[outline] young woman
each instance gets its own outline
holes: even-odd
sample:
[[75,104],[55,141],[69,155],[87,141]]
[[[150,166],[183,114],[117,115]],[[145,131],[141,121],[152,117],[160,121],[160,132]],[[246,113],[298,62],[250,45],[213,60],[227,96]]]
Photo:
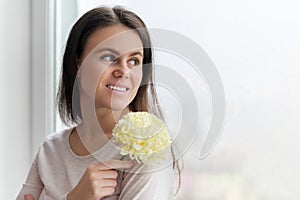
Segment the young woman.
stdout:
[[128,112],[145,111],[154,113],[160,117],[159,109],[152,110],[158,104],[153,82],[152,52],[150,38],[144,23],[136,14],[121,7],[110,8],[106,7],[99,7],[86,13],[76,22],[71,31],[67,43],[63,59],[62,72],[58,94],[58,107],[61,118],[67,125],[75,125],[75,127],[50,135],[40,147],[33,163],[26,181],[16,200],[59,199],[76,200],[123,199],[127,200],[140,199],[147,200],[172,199],[173,193],[173,178],[174,172],[172,163],[154,171],[142,173],[133,173],[143,168],[142,164],[137,167],[132,161],[121,161],[119,151],[110,141],[113,127],[122,116]]

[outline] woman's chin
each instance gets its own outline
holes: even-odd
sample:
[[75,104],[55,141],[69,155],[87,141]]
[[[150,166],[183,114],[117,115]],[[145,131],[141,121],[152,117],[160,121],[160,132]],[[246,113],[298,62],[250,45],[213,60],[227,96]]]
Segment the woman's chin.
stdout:
[[119,106],[114,106],[110,108],[111,110],[116,112],[121,111],[122,111],[128,107],[127,105],[121,105]]
[[124,104],[124,102],[120,102],[120,103],[109,104],[98,106],[96,106],[96,110],[100,110],[104,108],[105,109],[115,111],[113,112],[123,111],[123,110],[128,108],[128,104]]

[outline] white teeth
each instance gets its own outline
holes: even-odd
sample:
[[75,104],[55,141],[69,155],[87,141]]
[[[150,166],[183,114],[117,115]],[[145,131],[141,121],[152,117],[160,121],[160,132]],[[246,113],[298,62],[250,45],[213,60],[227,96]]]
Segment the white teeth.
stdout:
[[108,85],[107,86],[108,88],[112,90],[115,90],[124,92],[125,91],[129,89],[125,88],[116,86]]

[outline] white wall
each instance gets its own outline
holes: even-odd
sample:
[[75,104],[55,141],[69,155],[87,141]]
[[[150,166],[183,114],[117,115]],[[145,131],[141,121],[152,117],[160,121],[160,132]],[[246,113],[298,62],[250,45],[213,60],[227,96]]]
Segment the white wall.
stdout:
[[47,133],[52,132],[54,123],[53,116],[53,101],[54,97],[51,93],[55,90],[51,85],[54,81],[53,68],[50,67],[49,56],[54,48],[49,44],[52,40],[52,35],[48,33],[51,22],[48,17],[52,10],[52,1],[40,0],[20,0],[18,1],[1,1],[0,11],[1,29],[0,36],[1,44],[0,48],[1,64],[1,96],[0,100],[1,111],[0,116],[1,122],[0,131],[1,135],[0,146],[1,150],[0,187],[0,199],[14,199],[24,182],[33,158],[39,145],[44,139]]
[[1,60],[0,69],[0,89],[1,93],[0,100],[0,158],[1,162],[0,167],[0,199],[14,199],[24,180],[24,174],[26,174],[31,161],[30,107],[30,27],[30,0],[20,0],[16,1],[0,1],[0,19],[1,23],[0,40],[0,56]]

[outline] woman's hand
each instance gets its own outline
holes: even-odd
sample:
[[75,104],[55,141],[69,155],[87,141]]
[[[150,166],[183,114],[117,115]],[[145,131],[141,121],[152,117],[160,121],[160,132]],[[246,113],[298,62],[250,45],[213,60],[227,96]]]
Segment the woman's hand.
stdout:
[[25,194],[24,196],[24,200],[35,200],[33,196],[30,194]]
[[[113,194],[115,190],[117,183],[117,169],[121,169],[133,167],[133,163],[129,161],[111,160],[106,162],[93,164],[88,167],[80,180],[73,190],[69,192],[67,196],[67,200],[98,200],[105,196],[108,196]],[[27,200],[32,200],[31,198]]]

